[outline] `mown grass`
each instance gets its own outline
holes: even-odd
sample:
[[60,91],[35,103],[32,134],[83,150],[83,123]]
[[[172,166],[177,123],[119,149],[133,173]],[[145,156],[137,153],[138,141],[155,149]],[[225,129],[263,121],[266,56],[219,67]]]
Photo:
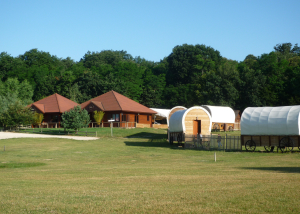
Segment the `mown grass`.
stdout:
[[[0,168],[0,213],[300,213],[299,199],[300,175],[300,153],[277,153],[217,152],[217,162],[214,162],[214,152],[206,151],[185,150],[177,147],[170,147],[168,143],[162,136],[140,130],[139,133],[130,133],[127,138],[119,137],[114,138],[104,137],[95,141],[80,141],[60,139],[20,139],[0,140],[0,148],[6,147],[5,151],[0,151],[0,164],[5,164],[28,163],[28,167],[14,168],[8,167]],[[29,167],[33,163],[45,165]]]
[[[167,137],[167,130],[165,129],[142,128],[134,128],[130,129],[118,128],[113,128],[113,137],[144,137],[149,138],[149,135],[153,135],[153,134],[160,138],[161,138],[163,134],[166,139]],[[110,137],[111,135],[111,128],[107,128],[103,127],[105,128],[84,128],[80,129],[78,133],[76,135],[86,136],[86,131],[88,136],[95,136],[96,132],[98,137]],[[31,128],[29,129],[20,129],[19,132],[33,133],[40,134],[62,134],[66,133],[67,135],[68,131],[70,131],[70,135],[75,131],[73,130],[67,130],[65,133],[63,128],[41,128],[43,129],[37,128]]]

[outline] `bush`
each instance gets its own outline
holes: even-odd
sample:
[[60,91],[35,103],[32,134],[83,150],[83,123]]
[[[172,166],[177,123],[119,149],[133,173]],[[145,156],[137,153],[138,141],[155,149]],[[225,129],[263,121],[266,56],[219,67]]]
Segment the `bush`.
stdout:
[[76,131],[77,131],[81,128],[87,127],[90,122],[90,118],[88,113],[85,109],[81,110],[81,108],[79,105],[68,111],[63,113],[62,116],[62,120],[61,125],[66,129],[73,129]]
[[94,117],[95,123],[96,121],[99,126],[101,122],[105,113],[102,111],[96,111],[92,112],[94,113]]

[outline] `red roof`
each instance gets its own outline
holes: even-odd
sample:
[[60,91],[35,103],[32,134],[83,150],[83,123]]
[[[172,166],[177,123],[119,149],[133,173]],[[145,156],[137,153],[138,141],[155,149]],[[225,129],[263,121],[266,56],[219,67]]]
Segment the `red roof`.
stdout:
[[56,93],[52,95],[36,102],[28,106],[33,106],[37,108],[39,110],[44,113],[62,113],[71,109],[78,105],[77,103],[70,100]]
[[110,91],[106,93],[90,100],[81,104],[82,109],[88,106],[91,102],[96,105],[102,110],[105,111],[119,111],[132,112],[143,113],[156,114],[156,112],[143,105],[136,102],[114,91]]

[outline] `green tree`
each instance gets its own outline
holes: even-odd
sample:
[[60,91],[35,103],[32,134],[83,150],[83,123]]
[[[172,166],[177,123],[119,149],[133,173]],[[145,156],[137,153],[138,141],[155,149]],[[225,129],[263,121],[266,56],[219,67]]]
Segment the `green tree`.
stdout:
[[16,128],[20,126],[21,125],[25,125],[32,124],[34,120],[34,115],[30,108],[25,107],[19,100],[17,100],[14,102],[9,104],[6,110],[1,112],[0,113],[0,123],[3,124],[5,128]]
[[78,105],[72,109],[63,113],[62,116],[62,120],[61,125],[66,129],[73,129],[76,131],[77,131],[81,128],[87,127],[90,122],[90,118],[88,113],[85,109],[81,110],[81,107]]
[[40,125],[42,122],[44,118],[44,115],[41,113],[39,113],[35,112],[33,118],[34,116],[34,121],[32,122],[36,125]]
[[217,68],[221,63],[223,59],[218,51],[204,45],[191,45],[183,44],[182,46],[178,46],[174,47],[172,52],[167,58],[168,65],[168,69],[166,78],[167,82],[167,85],[172,84],[172,85],[183,84],[194,83],[196,77],[203,72],[211,70]]
[[99,126],[103,118],[105,113],[102,111],[95,111],[92,113],[94,113],[93,118],[94,116],[95,123],[96,121]]

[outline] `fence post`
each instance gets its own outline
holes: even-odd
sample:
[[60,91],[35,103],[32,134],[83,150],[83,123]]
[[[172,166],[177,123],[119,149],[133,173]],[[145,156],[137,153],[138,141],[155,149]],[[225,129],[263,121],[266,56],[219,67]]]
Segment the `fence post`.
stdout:
[[235,149],[235,135],[234,137],[234,151]]
[[96,138],[97,136],[97,130],[96,132]]

